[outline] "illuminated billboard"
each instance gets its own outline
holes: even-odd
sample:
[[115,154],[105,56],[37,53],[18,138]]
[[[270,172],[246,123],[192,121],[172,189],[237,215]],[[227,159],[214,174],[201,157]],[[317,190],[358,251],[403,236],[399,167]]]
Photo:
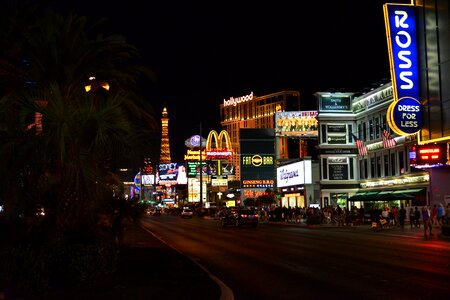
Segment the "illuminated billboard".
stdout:
[[312,164],[310,159],[302,161],[287,165],[277,168],[277,187],[285,187],[299,185],[308,184],[312,184]]
[[273,188],[274,184],[275,166],[275,156],[274,152],[275,146],[274,142],[275,138],[275,134],[274,129],[241,128],[239,132],[241,151],[240,161],[241,179],[241,187],[244,189],[260,189]]
[[318,137],[318,122],[316,118],[319,113],[316,111],[292,111],[290,112],[275,112],[275,120],[276,124],[275,133],[277,135],[302,136],[311,136]]
[[419,70],[416,25],[415,6],[411,5],[393,4],[384,4],[384,11],[389,57],[390,62],[394,101],[388,108],[387,117],[389,126],[397,135],[407,135],[416,133],[420,131],[422,127],[422,107],[418,99],[420,95],[419,86]]
[[429,165],[446,164],[448,159],[447,147],[447,143],[443,143],[439,144],[417,145],[416,148],[416,161],[417,165]]
[[230,137],[227,131],[223,130],[218,134],[215,130],[211,130],[209,134],[206,142],[205,155],[207,160],[230,159],[233,154]]

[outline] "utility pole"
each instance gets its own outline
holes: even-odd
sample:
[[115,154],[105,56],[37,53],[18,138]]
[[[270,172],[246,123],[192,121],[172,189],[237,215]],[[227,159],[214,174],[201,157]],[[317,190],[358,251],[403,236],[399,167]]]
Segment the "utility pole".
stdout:
[[199,157],[200,163],[200,208],[202,208],[203,204],[202,198],[203,188],[203,173],[202,156],[202,125],[200,121],[200,140],[199,151],[200,159]]

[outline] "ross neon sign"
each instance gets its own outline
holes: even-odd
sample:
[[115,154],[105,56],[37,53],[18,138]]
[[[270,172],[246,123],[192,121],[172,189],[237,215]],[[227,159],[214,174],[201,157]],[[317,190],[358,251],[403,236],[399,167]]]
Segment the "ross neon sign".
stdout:
[[411,5],[385,4],[384,9],[385,20],[392,80],[393,84],[393,93],[394,101],[389,107],[387,113],[387,118],[389,126],[397,135],[408,135],[416,133],[420,131],[422,127],[422,107],[419,101],[419,85],[418,54],[416,38],[416,27],[415,6]]
[[386,29],[388,41],[388,45],[395,100],[408,96],[417,99],[419,98],[418,59],[416,37],[416,28],[415,7],[411,5],[385,4],[384,9]]

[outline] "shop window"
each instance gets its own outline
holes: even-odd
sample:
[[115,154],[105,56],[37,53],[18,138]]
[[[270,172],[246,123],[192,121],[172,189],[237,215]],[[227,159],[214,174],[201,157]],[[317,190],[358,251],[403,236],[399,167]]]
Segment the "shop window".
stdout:
[[396,174],[396,166],[395,153],[391,153],[390,158],[391,156],[390,166],[391,164],[391,176],[395,176]]
[[349,175],[350,179],[354,179],[354,175],[353,164],[353,158],[350,158],[349,160],[350,176]]
[[327,138],[326,134],[327,136],[326,126],[327,125],[323,124],[321,126],[321,142],[323,143],[327,143]]
[[360,179],[365,179],[364,177],[363,164],[363,160],[360,160],[359,163],[359,175]]
[[384,177],[388,177],[389,175],[389,157],[386,153],[383,158],[384,158]]
[[375,177],[380,178],[381,176],[381,157],[379,154],[376,158],[376,172],[377,176]]
[[370,120],[369,121],[369,139],[372,140],[374,139],[374,123],[372,119]]
[[400,174],[405,174],[406,172],[405,160],[404,155],[404,151],[399,151],[398,156],[399,166],[399,170]]
[[368,159],[364,159],[363,162],[364,160],[364,178],[367,179],[368,177]]
[[371,171],[370,169],[371,177],[371,178],[375,178],[375,167],[376,169],[375,161],[375,157],[371,157],[370,159]]

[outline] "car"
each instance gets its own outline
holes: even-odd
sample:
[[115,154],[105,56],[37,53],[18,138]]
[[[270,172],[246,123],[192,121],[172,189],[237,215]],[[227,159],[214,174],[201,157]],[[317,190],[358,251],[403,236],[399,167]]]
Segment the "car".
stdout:
[[161,216],[162,214],[161,208],[151,208],[153,209],[148,209],[147,212],[148,215],[155,216]]
[[193,213],[192,209],[188,208],[183,208],[182,212],[181,213],[181,217],[186,218],[191,218],[193,217]]
[[259,220],[259,215],[255,209],[249,208],[238,208],[236,209],[227,209],[227,211],[222,214],[221,219],[220,218],[222,227],[226,227],[228,225],[232,225],[238,227],[245,225],[250,225],[254,227],[258,226]]

